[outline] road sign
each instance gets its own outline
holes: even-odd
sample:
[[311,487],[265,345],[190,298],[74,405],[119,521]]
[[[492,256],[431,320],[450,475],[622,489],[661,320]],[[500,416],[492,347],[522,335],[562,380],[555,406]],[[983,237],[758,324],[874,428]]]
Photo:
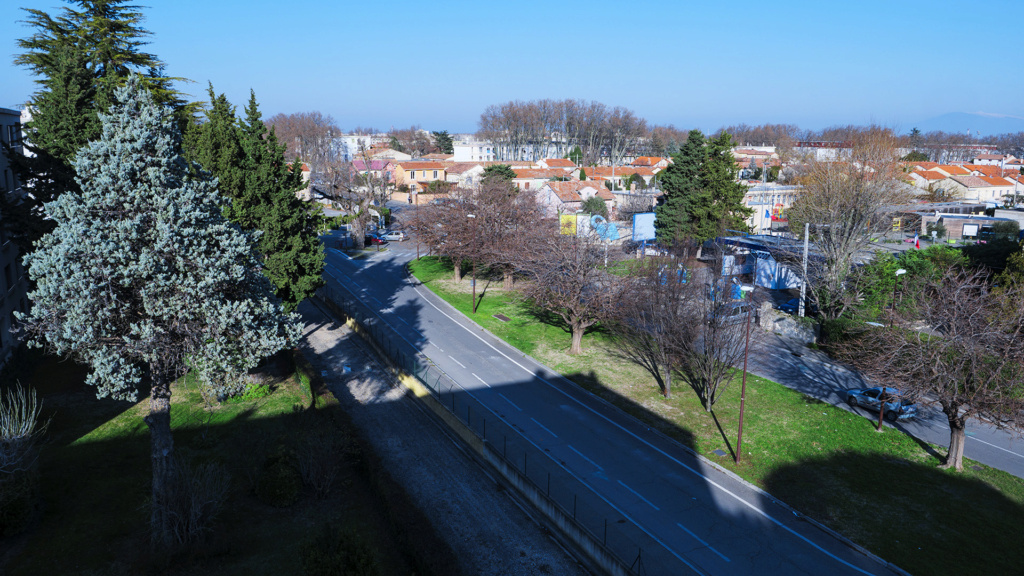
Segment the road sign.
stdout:
[[633,224],[632,241],[639,241],[652,240],[656,238],[655,224],[656,218],[656,214],[652,212],[647,213],[633,214]]

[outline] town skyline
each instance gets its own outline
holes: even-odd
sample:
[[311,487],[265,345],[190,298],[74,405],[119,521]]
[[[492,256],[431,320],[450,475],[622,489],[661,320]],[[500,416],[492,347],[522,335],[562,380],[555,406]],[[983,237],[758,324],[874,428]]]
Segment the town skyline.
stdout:
[[[234,102],[244,102],[253,88],[266,115],[317,110],[330,115],[346,130],[359,126],[385,130],[413,125],[456,133],[475,132],[485,107],[513,100],[581,98],[629,108],[649,123],[710,131],[733,124],[794,124],[809,131],[836,125],[880,124],[904,133],[915,127],[994,134],[1024,130],[1024,107],[1016,96],[1023,81],[1010,75],[999,77],[997,90],[988,82],[953,82],[952,76],[1000,63],[984,61],[982,51],[938,38],[987,37],[992,15],[1010,11],[1010,1],[996,0],[952,18],[945,2],[910,1],[891,6],[875,0],[842,7],[795,1],[769,11],[759,4],[743,2],[727,6],[667,7],[644,1],[631,4],[626,15],[622,6],[604,1],[551,6],[531,2],[515,7],[518,22],[501,18],[509,9],[452,3],[436,7],[397,1],[386,14],[367,6],[340,6],[314,1],[293,16],[271,17],[279,8],[270,2],[202,4],[189,0],[143,8],[143,27],[153,33],[146,49],[168,63],[166,74],[192,80],[177,87],[195,100],[204,100],[208,82]],[[22,7],[49,11],[64,4],[55,0],[24,0],[5,9],[0,31],[6,56],[0,106],[19,109],[36,89],[29,71],[12,63],[18,40],[30,34]],[[950,122],[931,127],[928,121],[949,115],[967,116],[966,125]],[[492,28],[499,24],[510,26],[509,41],[499,41]],[[311,35],[309,25],[332,32]],[[950,83],[935,82],[948,72]]]

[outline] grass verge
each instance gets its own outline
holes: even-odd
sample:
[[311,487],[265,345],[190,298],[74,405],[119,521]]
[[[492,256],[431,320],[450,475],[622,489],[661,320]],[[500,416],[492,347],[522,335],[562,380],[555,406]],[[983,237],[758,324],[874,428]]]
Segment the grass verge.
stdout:
[[[739,373],[710,414],[704,411],[692,390],[676,386],[670,399],[662,398],[652,377],[637,366],[617,358],[609,337],[598,329],[584,338],[584,355],[566,355],[571,338],[560,326],[542,324],[527,306],[500,290],[500,282],[486,287],[476,315],[472,314],[469,282],[454,283],[450,268],[434,258],[424,258],[409,265],[417,278],[461,312],[501,338],[599,396],[765,490],[810,517],[820,521],[911,573],[943,575],[1018,573],[1024,562],[1024,549],[1017,544],[1024,521],[1024,480],[966,459],[964,473],[937,469],[946,449],[925,444],[891,427],[875,433],[871,420],[807,396],[766,379],[748,375],[742,459],[738,466],[734,463],[740,387]],[[503,323],[493,315],[500,313],[511,320]],[[714,449],[726,452],[725,457],[713,454]]]

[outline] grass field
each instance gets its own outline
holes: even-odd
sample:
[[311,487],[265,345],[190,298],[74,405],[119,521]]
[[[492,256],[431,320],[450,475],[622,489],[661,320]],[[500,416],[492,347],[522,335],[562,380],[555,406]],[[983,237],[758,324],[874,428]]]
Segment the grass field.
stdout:
[[[3,575],[149,574],[243,576],[258,574],[300,574],[300,548],[329,524],[335,530],[354,530],[370,545],[383,575],[442,574],[457,572],[452,554],[386,473],[303,358],[297,356],[296,372],[278,375],[266,397],[205,406],[195,384],[186,378],[178,381],[172,391],[172,422],[176,456],[194,462],[221,463],[231,476],[231,490],[209,534],[197,544],[165,554],[151,552],[148,536],[148,501],[150,490],[150,440],[142,418],[148,409],[148,400],[135,403],[95,399],[94,389],[83,385],[83,371],[75,365],[43,359],[23,382],[38,383],[45,399],[45,410],[52,420],[40,459],[42,503],[34,523],[25,534],[0,541]],[[277,508],[255,498],[254,483],[269,454],[284,454],[298,460],[311,439],[327,436],[338,446],[338,477],[332,489],[321,499],[305,486],[297,503]]]
[[[738,373],[711,415],[704,411],[692,390],[677,384],[670,399],[662,398],[652,377],[637,366],[617,358],[610,338],[598,328],[583,339],[584,355],[568,356],[570,334],[560,326],[541,323],[527,305],[500,291],[500,282],[478,282],[478,287],[487,286],[476,315],[472,315],[468,281],[454,283],[450,268],[433,258],[424,258],[410,265],[418,279],[478,324],[599,396],[760,487],[809,516],[833,528],[887,560],[917,575],[1019,574],[1024,563],[1024,549],[1018,542],[1024,523],[1024,480],[968,460],[962,473],[937,469],[945,449],[924,444],[890,427],[875,433],[873,422],[759,377],[748,376],[742,460],[738,466],[731,460],[736,440],[740,385]],[[508,323],[494,318],[495,313],[510,318]],[[724,457],[711,453],[719,449],[727,453]]]

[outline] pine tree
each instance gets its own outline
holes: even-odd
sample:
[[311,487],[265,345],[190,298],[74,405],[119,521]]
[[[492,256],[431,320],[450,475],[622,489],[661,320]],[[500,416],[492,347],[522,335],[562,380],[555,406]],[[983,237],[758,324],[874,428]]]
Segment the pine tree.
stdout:
[[[189,159],[198,163],[218,178],[218,188],[222,196],[233,200],[241,196],[245,155],[241,145],[241,138],[234,108],[223,94],[216,96],[211,82],[207,89],[210,99],[210,107],[205,113],[205,121],[196,129],[195,140],[191,148],[186,148],[185,152]],[[237,221],[230,213],[234,205],[229,205],[229,218]]]
[[12,167],[18,174],[27,195],[5,203],[4,211],[15,214],[14,218],[4,218],[3,225],[24,251],[30,250],[32,242],[52,228],[53,223],[42,219],[42,206],[66,191],[77,191],[71,166],[78,149],[85,143],[99,136],[98,113],[105,111],[113,100],[113,92],[131,73],[144,72],[149,74],[140,80],[151,91],[158,102],[175,108],[179,122],[187,117],[187,108],[178,92],[171,89],[171,82],[179,79],[163,77],[161,63],[154,55],[141,51],[150,33],[140,26],[143,16],[136,6],[126,5],[127,0],[74,0],[79,9],[65,7],[54,17],[41,10],[27,9],[26,23],[36,31],[30,36],[16,41],[22,53],[15,56],[15,64],[26,67],[33,73],[40,88],[28,104],[34,118],[26,125],[26,149],[36,156],[12,155]]
[[440,152],[444,154],[454,154],[454,144],[451,137],[447,131],[436,131],[431,133],[434,139],[435,144]]
[[754,211],[744,205],[743,200],[748,188],[736,180],[737,170],[732,152],[733,144],[730,133],[722,132],[707,142],[707,156],[701,174],[701,186],[708,191],[712,202],[710,216],[703,228],[709,235],[700,237],[710,239],[726,230],[748,232],[746,221]]
[[678,240],[697,237],[697,231],[690,225],[693,219],[699,217],[695,212],[699,207],[702,194],[700,187],[700,171],[704,161],[705,153],[704,146],[705,140],[703,134],[698,130],[692,130],[683,146],[673,158],[673,162],[660,174],[662,189],[665,195],[665,203],[657,209],[656,229],[657,239],[660,243],[668,245]]
[[82,192],[67,192],[45,207],[56,226],[24,260],[37,286],[30,295],[33,305],[30,314],[21,318],[32,343],[51,347],[58,355],[72,355],[92,368],[86,382],[97,387],[97,396],[136,400],[140,387],[148,387],[150,410],[145,420],[152,438],[151,534],[159,545],[172,542],[174,518],[167,498],[175,470],[170,417],[171,384],[188,369],[195,371],[205,392],[220,397],[239,391],[242,375],[263,358],[297,341],[300,333],[297,318],[285,316],[269,282],[261,273],[253,238],[225,219],[214,182],[202,175],[194,179],[180,151],[180,136],[168,115],[134,77],[115,92],[116,102],[108,114],[101,114],[102,136],[79,152],[74,165]]

